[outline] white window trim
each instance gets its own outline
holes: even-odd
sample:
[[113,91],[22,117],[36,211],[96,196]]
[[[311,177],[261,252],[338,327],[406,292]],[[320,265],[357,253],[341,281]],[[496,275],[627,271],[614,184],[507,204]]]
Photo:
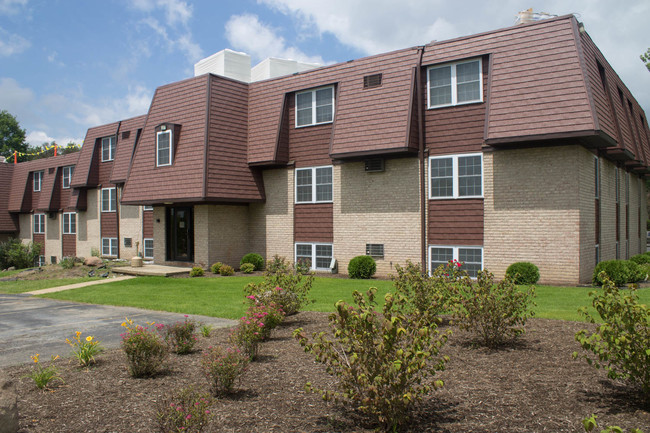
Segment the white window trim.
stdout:
[[[296,168],[294,175],[294,201],[296,204],[325,203],[333,203],[334,193],[334,172],[332,164],[327,166],[309,167]],[[317,200],[316,195],[317,184],[316,183],[316,173],[317,169],[321,169],[324,168],[330,168],[332,172],[332,200]],[[297,180],[298,172],[302,170],[311,170],[312,174],[312,192],[311,196],[313,198],[309,201],[298,201],[298,185]]]
[[294,245],[294,263],[298,263],[297,253],[297,249],[298,245],[310,245],[312,250],[311,255],[311,265],[310,270],[317,271],[329,271],[330,267],[329,266],[325,268],[320,268],[316,267],[316,246],[330,246],[332,249],[332,254],[331,258],[334,258],[334,249],[332,243],[322,242],[296,242]]
[[[143,254],[144,258],[149,259],[153,259],[154,257],[153,255],[149,256],[146,255],[146,251],[147,251],[146,245],[147,241],[151,241],[152,242],[152,245],[155,239],[151,238],[144,238],[143,241]],[[151,250],[152,249],[153,251],[153,245],[152,246]]]
[[431,268],[431,254],[433,248],[438,248],[453,249],[453,260],[459,261],[459,249],[481,249],[481,270],[484,270],[484,250],[483,246],[479,246],[459,245],[455,246],[449,245],[428,245],[428,259],[427,266],[429,269],[429,275],[435,270]]
[[153,211],[153,206],[150,206],[147,205],[143,206],[143,211]]
[[[111,136],[109,137],[103,137],[101,140],[101,161],[104,162],[109,162],[114,160],[116,151],[115,136]],[[105,140],[107,140],[109,148],[109,157],[108,159],[104,159],[104,152]]]
[[[115,212],[116,208],[113,208],[114,203],[117,208],[117,195],[116,197],[117,192],[116,187],[112,187],[110,188],[103,188],[101,189],[100,200],[101,212]],[[104,191],[109,191],[112,190],[113,192],[109,194],[109,209],[105,209],[104,206],[104,201],[103,199],[104,195]]]
[[[62,168],[62,188],[65,189],[69,189],[71,186],[71,180],[73,175],[74,167],[75,166],[67,166]],[[67,179],[67,187],[66,184],[66,177]],[[67,176],[66,174],[67,171]]]
[[[45,214],[39,213],[40,214],[35,214],[33,215],[33,219],[32,226],[33,234],[45,234]],[[39,220],[38,227],[38,229],[36,221]]]
[[[482,62],[482,58],[479,57],[460,61],[451,62],[429,66],[427,69],[427,105],[428,109],[435,109],[439,108],[478,103],[483,102],[483,83]],[[478,61],[479,69],[479,99],[470,101],[457,102],[457,88],[456,67],[457,65],[470,63]],[[429,72],[430,70],[448,66],[451,66],[451,103],[449,104],[431,105],[431,100]]]
[[[479,198],[483,198],[484,186],[484,168],[483,153],[467,153],[465,154],[443,155],[429,157],[428,176],[428,195],[430,200],[468,199]],[[458,157],[474,157],[479,155],[481,159],[481,195],[463,196],[459,196],[458,163]],[[453,185],[452,196],[438,197],[433,197],[432,194],[431,169],[431,161],[435,159],[448,159],[452,158],[452,179]]]
[[[35,171],[33,175],[33,191],[36,192],[40,192],[42,189],[42,184],[44,175],[44,171],[40,170],[42,171]],[[38,178],[38,184],[36,181],[37,176]]]
[[39,255],[36,260],[36,261],[35,265],[38,267],[45,266],[46,264],[46,262],[45,255]]
[[[171,166],[173,162],[173,133],[171,129],[167,129],[156,133],[156,166],[159,167],[167,166]],[[169,163],[161,164],[159,161],[159,137],[164,134],[169,134]]]
[[[333,123],[334,118],[335,114],[335,97],[334,86],[330,85],[331,86],[325,86],[295,93],[294,106],[294,120],[295,128],[301,128],[324,124]],[[332,101],[332,120],[321,122],[316,122],[316,92],[327,88],[331,89]],[[307,124],[303,125],[298,125],[298,105],[297,103],[298,95],[308,93],[312,93],[312,123]]]
[[[101,238],[102,246],[102,256],[105,257],[117,257],[117,254],[111,254],[114,248],[115,249],[117,253],[118,245],[118,239],[116,238],[103,237]],[[109,241],[109,245],[108,247],[109,251],[108,254],[105,253],[104,248],[104,243],[105,239]]]
[[[76,234],[76,227],[77,223],[76,212],[64,212],[63,215],[62,221],[63,227],[63,231],[62,229],[63,234]],[[71,230],[71,216],[74,216],[74,230]],[[66,232],[66,217],[68,220],[68,229]]]

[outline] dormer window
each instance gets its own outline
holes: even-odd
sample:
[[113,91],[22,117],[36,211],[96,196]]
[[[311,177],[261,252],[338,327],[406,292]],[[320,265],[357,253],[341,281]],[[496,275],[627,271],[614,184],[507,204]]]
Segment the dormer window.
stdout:
[[101,139],[102,147],[102,162],[114,161],[115,151],[115,136],[110,137],[105,137]]
[[69,166],[67,167],[63,167],[62,172],[62,188],[67,189],[69,189],[71,184],[71,179],[74,172],[74,166]]
[[160,131],[156,132],[156,166],[167,166],[172,165],[173,157],[172,147],[173,141],[173,135],[171,129],[167,129],[163,126]]
[[45,172],[41,171],[35,171],[33,175],[33,191],[36,192],[40,192],[42,187],[43,173]]
[[334,106],[334,86],[325,87],[296,93],[296,116],[295,127],[301,127],[333,122]]
[[450,63],[442,65],[429,67],[427,72],[428,102],[428,108],[437,108],[478,102],[482,102],[482,71],[481,58],[454,63]]

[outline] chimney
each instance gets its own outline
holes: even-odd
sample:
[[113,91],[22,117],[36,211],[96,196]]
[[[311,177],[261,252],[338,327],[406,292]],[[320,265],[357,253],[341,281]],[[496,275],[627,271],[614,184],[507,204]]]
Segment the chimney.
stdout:
[[515,25],[525,24],[542,20],[550,18],[557,17],[557,15],[550,14],[546,12],[542,12],[536,13],[533,12],[533,8],[529,8],[529,9],[519,12],[515,21]]

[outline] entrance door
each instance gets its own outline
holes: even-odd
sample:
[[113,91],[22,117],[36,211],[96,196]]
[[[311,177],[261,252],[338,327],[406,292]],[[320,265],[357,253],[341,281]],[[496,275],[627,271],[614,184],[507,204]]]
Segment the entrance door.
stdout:
[[191,262],[194,260],[193,255],[193,216],[192,207],[168,207],[166,210],[167,234],[167,261],[184,261]]

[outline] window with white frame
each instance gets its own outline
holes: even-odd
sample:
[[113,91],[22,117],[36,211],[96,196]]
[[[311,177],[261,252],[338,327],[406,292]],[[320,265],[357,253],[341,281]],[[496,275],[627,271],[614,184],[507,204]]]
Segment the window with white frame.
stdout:
[[432,272],[440,266],[445,265],[451,260],[455,260],[462,263],[461,269],[465,270],[473,278],[477,277],[478,271],[483,269],[483,247],[451,246],[429,246],[429,252],[430,272]]
[[330,266],[333,255],[333,248],[332,244],[308,243],[296,243],[295,248],[295,262],[305,264],[312,270],[330,270]]
[[157,136],[156,143],[157,154],[156,158],[157,166],[168,166],[172,164],[172,131],[169,129],[157,132]]
[[45,214],[34,214],[33,217],[33,233],[36,234],[44,234],[45,232]]
[[144,258],[153,259],[154,255],[154,240],[150,238],[148,239],[144,239],[143,244],[144,242]]
[[115,212],[117,207],[116,194],[116,188],[114,187],[112,188],[103,188],[101,191],[101,212]]
[[74,166],[69,166],[67,167],[63,167],[62,172],[62,188],[66,189],[70,188],[72,176],[74,172]]
[[76,234],[76,212],[64,212],[63,215],[63,234]]
[[482,187],[482,154],[466,154],[430,157],[429,171],[430,175],[429,196],[430,199],[463,198],[480,198],[483,196]]
[[147,205],[143,206],[143,210],[146,211],[153,211],[153,206],[145,206]]
[[37,171],[33,173],[33,191],[36,192],[40,192],[42,187],[42,183],[44,172],[42,171]]
[[428,104],[428,108],[436,108],[478,102],[482,102],[482,68],[481,59],[473,59],[471,60],[429,67],[427,72]]
[[35,260],[35,266],[41,267],[46,265],[45,256],[43,255],[39,255]]
[[311,203],[332,202],[333,197],[332,193],[333,187],[333,181],[332,166],[327,166],[323,167],[318,167],[295,169],[296,177],[296,184],[295,199],[296,203]]
[[102,152],[102,162],[113,161],[115,156],[115,147],[116,149],[115,140],[115,136],[107,137],[102,138],[101,142]]
[[102,256],[117,257],[118,253],[118,242],[117,238],[102,238]]
[[333,122],[334,108],[334,86],[320,88],[296,93],[296,115],[295,126],[300,127]]

